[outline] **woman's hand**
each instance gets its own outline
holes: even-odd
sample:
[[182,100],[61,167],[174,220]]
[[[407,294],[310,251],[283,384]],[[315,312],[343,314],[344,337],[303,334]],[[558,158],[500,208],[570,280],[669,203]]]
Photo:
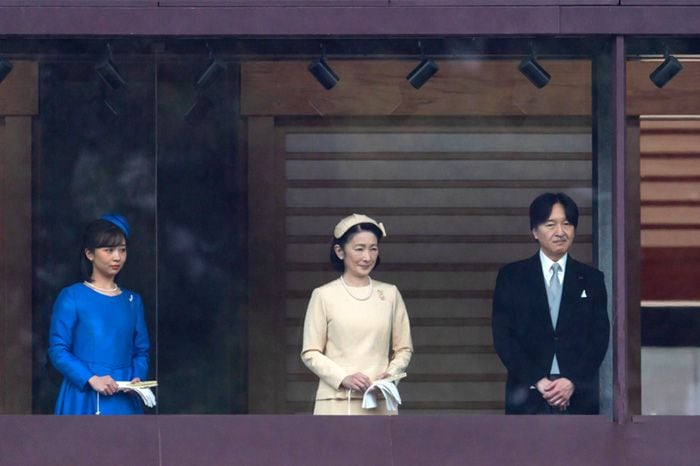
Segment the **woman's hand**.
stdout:
[[351,390],[364,392],[371,384],[371,380],[364,374],[360,372],[347,376],[342,380],[341,385],[346,388]]
[[109,375],[101,376],[94,375],[87,381],[94,390],[102,395],[112,395],[118,392],[118,386],[116,382]]
[[[135,377],[129,382],[132,384],[136,383],[141,382],[141,379],[137,377]],[[125,388],[123,391],[128,394],[133,393],[133,390],[129,389],[130,388]]]

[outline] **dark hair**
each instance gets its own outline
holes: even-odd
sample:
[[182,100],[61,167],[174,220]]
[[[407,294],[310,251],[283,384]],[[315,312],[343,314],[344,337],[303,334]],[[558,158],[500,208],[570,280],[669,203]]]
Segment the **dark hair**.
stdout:
[[[376,225],[369,223],[360,223],[349,228],[339,239],[333,238],[330,248],[330,262],[334,269],[340,272],[344,272],[345,268],[344,261],[339,258],[335,252],[335,246],[338,245],[343,249],[345,245],[354,235],[363,231],[368,231],[374,234],[379,242],[383,236],[382,232]],[[375,263],[374,270],[380,263],[380,257],[378,256]]]
[[544,193],[539,196],[531,203],[529,211],[530,223],[530,229],[533,230],[547,221],[555,204],[560,204],[563,206],[566,218],[575,228],[577,227],[579,214],[577,205],[569,196],[563,193]]
[[86,280],[90,282],[93,268],[91,261],[86,257],[85,252],[87,250],[93,251],[98,248],[105,247],[113,247],[118,246],[123,243],[127,245],[127,239],[123,231],[113,223],[102,219],[97,219],[88,224],[84,232],[80,254],[80,266],[82,277]]

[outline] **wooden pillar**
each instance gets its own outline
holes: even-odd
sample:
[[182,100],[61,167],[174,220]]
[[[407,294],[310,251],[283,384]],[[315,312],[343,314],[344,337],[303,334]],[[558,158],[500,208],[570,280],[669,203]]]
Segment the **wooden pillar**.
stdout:
[[31,117],[5,117],[0,133],[0,329],[1,333],[0,350],[0,413],[31,413],[32,375],[32,340],[31,311],[32,307],[31,200]]
[[284,406],[285,384],[285,344],[284,321],[285,302],[284,237],[285,233],[284,214],[284,158],[276,156],[274,117],[249,117],[248,122],[248,190],[249,196],[248,209],[249,213],[248,254],[250,293],[248,309],[248,339],[249,343],[248,364],[249,383],[248,412],[256,414],[282,412]]
[[627,87],[627,67],[624,36],[617,36],[612,51],[614,74],[612,82],[614,106],[613,114],[615,141],[614,167],[612,196],[613,218],[613,273],[612,294],[613,310],[614,400],[614,419],[622,424],[641,412],[640,357],[641,352],[639,335],[640,329],[639,260],[640,256],[639,223],[639,130],[627,124],[635,119],[627,120],[626,113],[640,99],[630,98],[630,91]]
[[32,115],[36,115],[38,107],[37,88],[38,68],[36,62],[14,61],[14,69],[0,85],[0,414],[30,414],[32,407],[32,253]]
[[626,286],[625,291],[624,321],[620,321],[620,332],[624,331],[624,335],[619,335],[620,357],[617,363],[624,368],[624,390],[620,395],[625,403],[625,412],[620,414],[628,419],[635,415],[641,415],[641,222],[640,207],[641,203],[640,184],[640,120],[638,116],[628,116],[626,120],[624,161],[625,173],[624,197],[625,201],[625,224],[624,241],[625,245],[624,258],[618,258],[625,263],[624,278]]

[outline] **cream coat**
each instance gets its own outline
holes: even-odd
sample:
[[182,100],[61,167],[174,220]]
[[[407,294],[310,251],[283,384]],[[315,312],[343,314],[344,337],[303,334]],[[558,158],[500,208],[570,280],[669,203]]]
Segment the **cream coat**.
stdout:
[[[343,286],[341,280],[337,279],[314,290],[308,306],[305,319],[301,357],[306,366],[320,378],[315,400],[347,399],[347,390],[341,387],[342,380],[347,376],[361,371],[373,381],[382,371],[393,375],[405,372],[413,352],[409,320],[404,302],[396,286],[374,280],[372,296],[364,301],[353,298]],[[363,394],[352,392],[353,398],[360,398]]]

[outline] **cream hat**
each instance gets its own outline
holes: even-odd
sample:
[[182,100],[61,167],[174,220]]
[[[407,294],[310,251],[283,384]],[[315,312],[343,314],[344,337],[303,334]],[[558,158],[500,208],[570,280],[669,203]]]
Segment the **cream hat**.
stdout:
[[339,240],[349,229],[358,224],[367,223],[374,225],[382,232],[382,237],[386,236],[385,228],[381,222],[377,222],[373,219],[363,214],[353,214],[342,219],[335,227],[334,232],[334,237]]

